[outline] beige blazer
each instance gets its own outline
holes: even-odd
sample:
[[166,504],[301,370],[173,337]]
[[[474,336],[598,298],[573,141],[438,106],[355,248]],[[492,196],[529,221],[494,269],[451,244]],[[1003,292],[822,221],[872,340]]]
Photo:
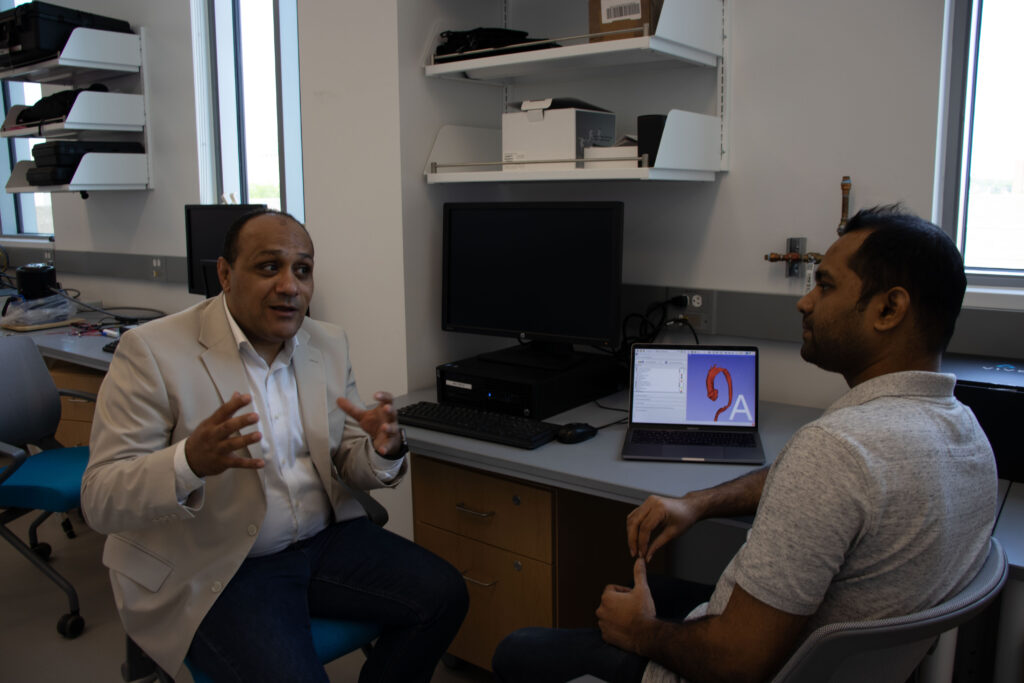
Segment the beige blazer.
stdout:
[[[212,477],[181,506],[176,498],[173,458],[175,447],[234,392],[248,392],[246,377],[220,295],[172,316],[150,322],[124,335],[99,392],[90,443],[90,460],[82,481],[82,508],[89,526],[107,536],[102,562],[109,568],[115,600],[127,633],[166,671],[174,675],[181,666],[198,625],[246,557],[267,511],[262,470],[233,469]],[[365,432],[335,404],[340,395],[361,406],[348,356],[347,338],[339,327],[307,319],[296,336],[298,342],[293,357],[303,426],[315,468],[329,496],[337,521],[365,514],[349,487],[362,490],[384,487],[370,466],[371,443]],[[401,474],[387,486],[395,486],[408,468],[403,464]]]

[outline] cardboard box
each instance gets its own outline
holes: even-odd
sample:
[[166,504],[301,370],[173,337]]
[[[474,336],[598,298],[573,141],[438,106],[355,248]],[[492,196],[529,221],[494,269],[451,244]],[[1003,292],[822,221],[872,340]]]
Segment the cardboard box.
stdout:
[[[654,33],[663,5],[663,0],[589,0],[589,33],[593,34],[631,28],[641,28],[645,23],[649,25],[650,34]],[[607,36],[591,36],[590,42],[640,37],[644,34],[639,29],[638,31]]]
[[[523,101],[519,111],[502,114],[502,157],[504,162],[567,160],[582,159],[586,147],[607,147],[615,142],[615,114],[578,100],[549,98],[544,100]],[[580,167],[576,161],[562,161],[561,163],[509,164],[503,166],[503,170],[570,170]]]
[[[637,159],[638,153],[638,146],[634,145],[621,145],[610,147],[589,147],[584,149],[584,168],[603,169],[634,169],[638,167],[639,163]],[[602,159],[618,159],[613,161],[599,161]],[[630,159],[622,159],[627,156]]]

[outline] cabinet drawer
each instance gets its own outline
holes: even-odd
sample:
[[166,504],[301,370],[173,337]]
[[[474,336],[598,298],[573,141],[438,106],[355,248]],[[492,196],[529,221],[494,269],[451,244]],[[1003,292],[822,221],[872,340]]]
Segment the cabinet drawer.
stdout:
[[[60,389],[80,391],[96,394],[106,373],[60,361],[54,361],[49,364],[50,373],[56,386]],[[61,419],[92,422],[95,402],[73,397],[61,396]]]
[[88,446],[89,444],[92,423],[87,421],[71,420],[61,419],[54,437],[63,447]]
[[516,629],[528,626],[552,627],[553,623],[552,567],[548,564],[487,545],[417,521],[415,525],[415,540],[456,567],[465,577],[470,600],[468,614],[449,651],[456,656],[490,671],[493,653],[501,639]]
[[413,491],[414,513],[416,520],[548,563],[552,562],[552,493],[546,489],[417,456],[413,462]]

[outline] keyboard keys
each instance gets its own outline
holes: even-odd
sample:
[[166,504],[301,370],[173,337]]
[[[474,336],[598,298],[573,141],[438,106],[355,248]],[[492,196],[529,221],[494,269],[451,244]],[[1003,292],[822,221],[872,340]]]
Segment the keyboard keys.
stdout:
[[753,434],[741,432],[714,432],[700,431],[635,429],[632,437],[633,443],[700,445],[706,445],[732,447],[753,447],[757,444]]
[[534,449],[553,439],[559,426],[539,420],[463,407],[429,402],[419,402],[399,409],[398,418],[400,424],[424,428],[527,449]]

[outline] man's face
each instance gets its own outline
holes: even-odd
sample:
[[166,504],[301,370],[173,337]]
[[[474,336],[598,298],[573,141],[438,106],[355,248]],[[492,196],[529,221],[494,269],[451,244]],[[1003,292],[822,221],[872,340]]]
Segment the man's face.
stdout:
[[858,305],[863,281],[848,267],[850,257],[856,252],[870,231],[862,230],[841,237],[829,248],[816,272],[817,286],[797,303],[797,307],[803,317],[803,343],[800,356],[823,369],[842,373],[848,380],[865,368],[873,350],[870,319]]
[[231,314],[259,354],[272,359],[283,343],[295,335],[302,323],[314,290],[313,271],[313,246],[306,231],[292,219],[277,215],[262,215],[248,221],[239,233],[237,255],[233,266],[221,257],[218,262],[218,274]]

